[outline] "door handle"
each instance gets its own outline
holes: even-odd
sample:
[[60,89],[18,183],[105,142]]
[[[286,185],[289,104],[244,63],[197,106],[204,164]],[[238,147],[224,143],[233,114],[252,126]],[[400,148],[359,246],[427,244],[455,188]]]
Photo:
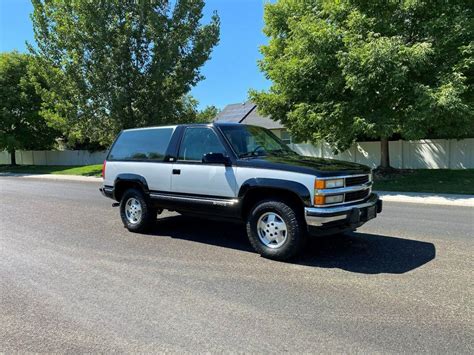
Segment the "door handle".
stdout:
[[181,171],[180,169],[173,169],[172,172],[173,175],[180,175]]

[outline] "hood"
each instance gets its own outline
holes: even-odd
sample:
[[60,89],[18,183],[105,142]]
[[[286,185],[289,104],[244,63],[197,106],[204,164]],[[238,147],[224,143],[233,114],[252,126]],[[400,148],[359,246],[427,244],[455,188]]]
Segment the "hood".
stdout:
[[343,161],[339,160],[313,157],[302,156],[296,155],[276,156],[264,156],[246,159],[239,159],[237,165],[240,166],[287,171],[309,174],[320,176],[335,176],[359,174],[368,174],[372,170],[367,166],[360,164]]

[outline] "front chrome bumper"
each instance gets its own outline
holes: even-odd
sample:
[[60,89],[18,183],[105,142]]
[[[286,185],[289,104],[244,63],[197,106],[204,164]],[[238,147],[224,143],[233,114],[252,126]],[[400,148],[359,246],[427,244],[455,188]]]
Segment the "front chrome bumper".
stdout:
[[[380,200],[377,194],[372,193],[366,201],[349,205],[329,207],[309,207],[305,208],[305,218],[308,226],[319,227],[323,227],[328,223],[337,221],[351,225],[359,225],[364,223],[368,220],[375,217],[377,213],[382,212],[382,200]],[[369,209],[375,205],[375,215],[369,214]],[[374,209],[371,209],[370,213],[373,213]]]

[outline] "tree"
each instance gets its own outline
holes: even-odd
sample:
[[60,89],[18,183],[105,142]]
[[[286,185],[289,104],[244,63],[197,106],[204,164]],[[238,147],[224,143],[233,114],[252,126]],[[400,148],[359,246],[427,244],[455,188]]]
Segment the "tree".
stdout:
[[314,0],[280,0],[265,7],[265,33],[270,39],[269,44],[260,48],[264,57],[259,64],[261,69],[273,83],[267,92],[250,91],[250,96],[261,112],[285,124],[297,139],[313,141],[325,140],[337,150],[346,149],[361,135],[381,140],[381,168],[389,167],[388,140],[395,133],[406,139],[420,139],[430,134],[455,138],[474,131],[473,101],[474,35],[473,7],[471,1],[385,1],[347,0],[336,1]]
[[35,86],[31,79],[30,64],[32,59],[31,56],[14,52],[8,53],[0,53],[0,149],[9,151],[11,158],[11,164],[16,166],[15,151],[19,149],[49,149],[54,145],[58,132],[48,127],[44,119],[39,114],[42,102],[40,96],[36,93]]
[[190,95],[186,95],[183,99],[179,110],[180,112],[180,117],[179,121],[182,123],[208,123],[212,121],[212,119],[216,117],[219,110],[214,106],[206,106],[203,110],[199,111],[198,107],[199,103],[195,98]]
[[199,123],[209,123],[213,121],[216,117],[219,112],[218,108],[214,106],[208,106],[201,111],[197,113],[196,118],[196,122]]
[[200,68],[209,58],[213,47],[218,43],[219,31],[219,18],[215,13],[207,25],[201,24],[204,0],[102,0],[94,1],[32,0],[34,7],[32,18],[37,47],[29,46],[37,61],[38,76],[47,82],[50,89],[40,91],[45,102],[42,113],[51,125],[65,131],[68,141],[82,141],[86,139],[105,145],[109,145],[119,130],[126,128],[182,122],[188,119],[189,102],[188,91],[204,77],[200,73]]

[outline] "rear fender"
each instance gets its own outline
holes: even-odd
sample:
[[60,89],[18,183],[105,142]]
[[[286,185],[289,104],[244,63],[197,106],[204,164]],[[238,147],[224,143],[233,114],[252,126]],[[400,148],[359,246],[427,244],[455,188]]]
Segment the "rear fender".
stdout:
[[122,194],[126,188],[128,186],[132,185],[137,186],[142,189],[143,192],[148,195],[149,191],[148,185],[146,179],[142,176],[137,174],[127,173],[118,174],[114,182],[114,199],[118,201],[121,199]]

